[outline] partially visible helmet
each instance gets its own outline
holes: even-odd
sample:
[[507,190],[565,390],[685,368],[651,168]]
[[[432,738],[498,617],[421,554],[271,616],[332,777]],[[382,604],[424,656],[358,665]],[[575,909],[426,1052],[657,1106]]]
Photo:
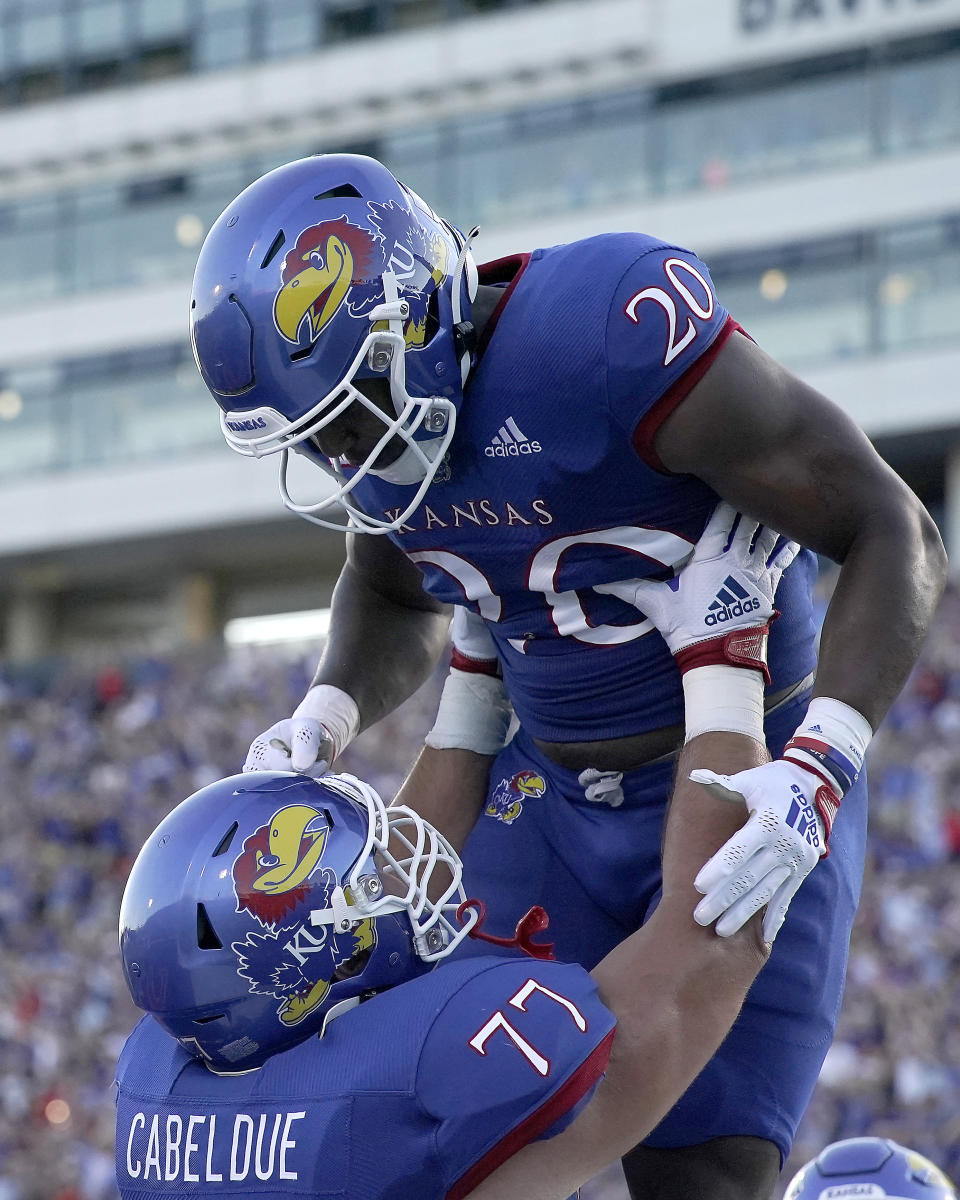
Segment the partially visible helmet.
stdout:
[[[455,911],[464,899],[460,859],[441,835],[405,806],[386,807],[373,788],[349,776],[310,777],[285,773],[243,773],[206,786],[170,812],[144,846],[131,871],[120,912],[120,944],[124,975],[134,1001],[216,1073],[236,1073],[259,1067],[270,1056],[321,1032],[331,1012],[358,1004],[362,997],[420,975],[453,950],[477,921],[472,911],[460,926]],[[427,890],[437,868],[445,890],[434,903],[428,899]]]
[[[246,188],[214,223],[202,247],[196,269],[191,307],[192,342],[199,369],[221,411],[221,428],[230,447],[250,457],[281,452],[281,494],[286,507],[324,527],[343,528],[320,514],[339,504],[348,511],[352,528],[379,534],[399,527],[421,501],[451,441],[475,342],[469,316],[478,278],[467,239],[375,160],[359,155],[327,154],[294,161],[267,174]],[[384,421],[383,437],[348,479],[340,461],[325,459],[312,438],[355,402]],[[350,499],[353,487],[370,472],[397,485],[420,485],[394,521],[371,517]],[[288,452],[293,448],[308,456],[335,477],[336,490],[315,503],[295,503],[287,487]],[[356,388],[356,380],[388,380],[394,412],[386,414]],[[395,436],[405,443],[403,455],[384,469],[374,469],[379,455]]]
[[942,1171],[925,1157],[888,1139],[873,1136],[839,1141],[828,1146],[796,1174],[787,1189],[784,1200],[920,1200],[957,1200],[957,1193]]

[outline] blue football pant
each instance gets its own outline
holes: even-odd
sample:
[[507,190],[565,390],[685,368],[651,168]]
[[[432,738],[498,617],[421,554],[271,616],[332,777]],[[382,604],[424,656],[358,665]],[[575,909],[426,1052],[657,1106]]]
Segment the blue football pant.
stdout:
[[[671,791],[675,761],[658,762],[624,774],[621,807],[586,801],[577,773],[553,765],[521,730],[494,763],[486,809],[468,840],[463,854],[467,894],[481,898],[487,907],[486,931],[509,938],[518,919],[533,904],[543,905],[550,917],[549,930],[538,939],[556,942],[556,957],[592,968],[607,952],[642,924],[658,901],[661,883],[660,848],[666,805]],[[644,1144],[659,1147],[680,1147],[723,1136],[746,1135],[773,1140],[785,1161],[833,1035],[841,1004],[850,932],[858,901],[865,849],[867,787],[864,775],[845,797],[831,834],[830,855],[817,865],[794,898],[769,960],[752,987],[738,1020],[713,1059]],[[772,754],[778,755],[805,712],[810,692],[804,692],[767,719],[767,739]],[[490,946],[469,939],[459,953],[489,953]]]

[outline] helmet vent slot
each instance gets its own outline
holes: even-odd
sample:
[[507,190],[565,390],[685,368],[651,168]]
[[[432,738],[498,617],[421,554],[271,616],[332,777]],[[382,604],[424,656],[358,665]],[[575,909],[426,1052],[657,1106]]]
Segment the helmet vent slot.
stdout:
[[261,264],[261,270],[267,267],[277,254],[284,244],[285,240],[285,235],[282,228],[277,234],[267,251]]
[[235,835],[238,829],[238,823],[234,822],[233,824],[224,835],[213,852],[212,857],[220,856],[228,851]]
[[220,1013],[194,1019],[194,1024],[203,1025],[223,1019],[226,1014]]
[[214,930],[203,903],[197,903],[197,938],[198,948],[204,950],[222,949],[222,943]]
[[334,819],[329,809],[323,809],[322,811],[325,818],[327,822],[329,828],[333,828],[335,823]]
[[316,341],[304,348],[299,349],[290,354],[290,361],[293,362],[300,361],[308,357],[316,347]]
[[322,200],[336,198],[362,198],[360,193],[354,185],[347,184],[343,184],[327,190],[319,194],[315,195],[314,200]]

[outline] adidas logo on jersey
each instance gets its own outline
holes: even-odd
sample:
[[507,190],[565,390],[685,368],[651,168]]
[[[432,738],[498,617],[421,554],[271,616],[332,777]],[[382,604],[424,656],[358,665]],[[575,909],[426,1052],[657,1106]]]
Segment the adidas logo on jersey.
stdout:
[[716,625],[760,608],[760,600],[755,597],[751,598],[749,593],[733,576],[727,576],[717,594],[715,599],[708,607],[704,622],[708,626]]
[[490,444],[484,450],[484,454],[488,457],[509,457],[541,452],[542,448],[539,442],[527,438],[519,429],[514,419],[510,417],[500,428],[498,432],[492,439]]

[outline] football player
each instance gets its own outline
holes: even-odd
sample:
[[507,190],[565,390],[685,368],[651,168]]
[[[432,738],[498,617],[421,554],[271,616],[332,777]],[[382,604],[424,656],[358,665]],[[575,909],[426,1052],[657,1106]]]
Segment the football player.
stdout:
[[[117,1069],[117,1179],[124,1198],[219,1194],[345,1196],[351,1200],[562,1199],[652,1128],[711,1056],[734,1019],[767,951],[757,919],[726,939],[692,920],[695,889],[675,868],[677,836],[695,809],[700,854],[715,850],[743,820],[743,804],[728,804],[705,761],[735,773],[763,762],[761,710],[742,732],[728,732],[708,699],[693,692],[665,847],[663,896],[642,930],[628,937],[592,971],[553,960],[549,946],[534,938],[547,924],[542,910],[532,910],[517,929],[516,950],[490,955],[478,902],[466,897],[456,848],[415,810],[475,814],[485,799],[492,755],[506,735],[509,712],[499,680],[452,670],[433,731],[447,746],[426,746],[395,803],[387,808],[370,786],[350,776],[247,772],[205,787],[176,808],[148,840],[130,873],[120,914],[123,972],[135,1002],[148,1013],[127,1041]],[[761,531],[746,577],[771,590],[796,549]],[[703,540],[690,569],[722,581],[731,566]],[[663,613],[688,607],[692,594],[660,582]],[[734,697],[752,666],[699,668],[721,673]],[[790,797],[788,781],[767,779],[768,804]],[[478,939],[484,955],[450,958],[466,937]],[[770,878],[753,899],[756,912],[778,886]]]
[[839,1141],[828,1146],[796,1174],[787,1189],[784,1200],[839,1200],[844,1197],[879,1198],[886,1200],[957,1200],[956,1190],[940,1169],[924,1156],[887,1138],[861,1137]]
[[[559,955],[591,967],[647,916],[661,888],[660,844],[690,665],[657,633],[633,579],[667,575],[690,552],[719,496],[810,547],[783,576],[765,673],[756,671],[749,706],[766,705],[771,777],[817,778],[822,784],[815,820],[800,824],[789,806],[766,822],[750,846],[765,871],[791,857],[799,837],[822,856],[732,1034],[684,1098],[624,1166],[635,1196],[682,1200],[697,1192],[722,1200],[766,1200],[811,1093],[839,1011],[849,932],[857,902],[865,832],[864,750],[915,659],[946,576],[943,544],[923,507],[840,410],[764,354],[721,306],[704,263],[686,249],[640,233],[608,234],[475,267],[466,237],[371,158],[328,154],[287,164],[249,186],[213,225],[199,257],[191,309],[194,350],[231,447],[250,456],[279,453],[281,494],[287,507],[323,527],[348,514],[347,561],[335,590],[330,635],[313,685],[294,713],[254,740],[245,767],[322,773],[352,739],[411,693],[432,669],[446,639],[448,604],[466,606],[486,620],[521,728],[492,771],[489,803],[464,852],[472,877],[489,900],[491,927],[509,932],[534,891],[552,911]],[[701,873],[695,811],[679,842],[684,867],[705,891],[698,919],[736,924],[727,913],[755,874],[740,840]],[[757,598],[722,580],[698,613],[703,635],[735,632]],[[815,689],[814,550],[843,564],[822,631]],[[293,496],[287,470],[292,452],[320,467],[316,494]],[[781,892],[766,915],[768,938],[786,910]],[[699,676],[720,708],[726,695]]]

